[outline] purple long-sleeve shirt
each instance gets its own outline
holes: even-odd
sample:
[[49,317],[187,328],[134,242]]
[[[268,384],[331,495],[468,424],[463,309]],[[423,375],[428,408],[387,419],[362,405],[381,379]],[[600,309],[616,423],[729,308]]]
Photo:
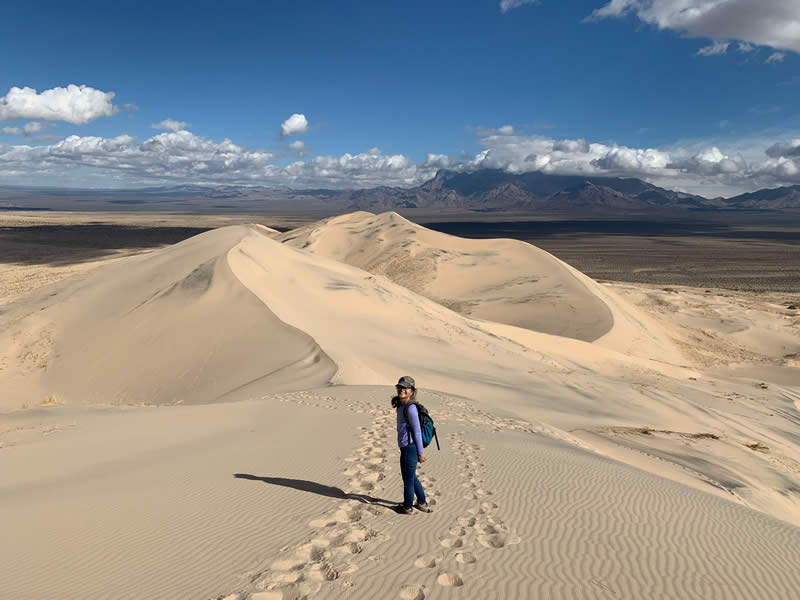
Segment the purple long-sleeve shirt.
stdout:
[[[423,454],[424,452],[421,433],[421,429],[417,407],[415,404],[409,404],[407,413],[411,426],[413,439],[419,454]],[[403,448],[409,445],[410,441],[408,426],[405,416],[405,406],[401,404],[397,408],[397,425],[398,447]]]

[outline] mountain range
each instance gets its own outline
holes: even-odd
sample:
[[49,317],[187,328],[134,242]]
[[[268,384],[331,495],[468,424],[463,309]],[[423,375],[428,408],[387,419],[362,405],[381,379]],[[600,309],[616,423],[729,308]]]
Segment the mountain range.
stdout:
[[441,170],[430,180],[416,187],[406,188],[385,186],[354,190],[270,188],[227,185],[179,185],[138,189],[86,190],[0,186],[0,210],[24,209],[87,210],[130,210],[132,205],[156,210],[271,211],[303,212],[308,211],[344,212],[359,210],[378,212],[389,210],[402,211],[412,209],[458,209],[483,212],[555,213],[593,215],[682,210],[701,211],[800,211],[800,185],[758,190],[730,198],[711,198],[662,188],[635,178],[597,177],[546,174],[539,172],[516,174],[497,169],[484,169],[469,173]]

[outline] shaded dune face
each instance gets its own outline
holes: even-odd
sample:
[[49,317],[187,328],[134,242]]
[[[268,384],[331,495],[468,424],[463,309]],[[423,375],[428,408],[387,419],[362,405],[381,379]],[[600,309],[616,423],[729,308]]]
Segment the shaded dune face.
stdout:
[[594,341],[609,332],[614,324],[612,313],[603,301],[587,288],[580,274],[570,271],[562,262],[546,252],[526,243],[509,239],[481,240],[464,239],[430,230],[413,223],[393,212],[376,215],[365,211],[328,219],[275,237],[279,240],[294,247],[335,259],[387,278],[466,316],[512,325],[540,332],[587,341]]
[[240,226],[207,232],[178,245],[99,269],[81,282],[67,284],[55,293],[56,303],[36,313],[49,321],[51,346],[43,360],[45,367],[25,373],[26,387],[9,380],[9,390],[20,389],[19,402],[25,402],[35,388],[43,397],[52,392],[67,402],[159,403],[201,403],[240,398],[282,389],[296,389],[303,385],[323,385],[336,371],[335,365],[308,335],[282,322],[232,274],[225,255],[248,230]]

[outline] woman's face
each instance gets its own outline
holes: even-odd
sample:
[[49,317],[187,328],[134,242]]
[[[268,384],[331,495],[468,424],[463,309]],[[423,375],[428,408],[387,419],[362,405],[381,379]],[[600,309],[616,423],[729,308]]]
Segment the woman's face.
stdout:
[[396,386],[397,394],[401,401],[405,403],[410,399],[413,392],[413,389],[400,386]]

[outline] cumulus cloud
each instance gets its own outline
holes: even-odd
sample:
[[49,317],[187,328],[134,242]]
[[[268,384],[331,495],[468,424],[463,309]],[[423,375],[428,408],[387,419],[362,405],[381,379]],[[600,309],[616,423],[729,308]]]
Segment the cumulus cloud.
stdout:
[[796,157],[800,158],[800,139],[795,139],[788,142],[784,142],[776,143],[767,148],[765,152],[770,158],[789,157]]
[[[10,145],[0,143],[0,176],[24,178],[52,176],[68,182],[71,173],[92,173],[105,178],[141,182],[178,182],[286,185],[294,187],[359,188],[378,186],[414,186],[432,178],[440,168],[466,172],[482,168],[502,169],[514,173],[533,172],[569,175],[635,177],[672,189],[681,188],[708,195],[708,191],[737,193],[759,188],[800,183],[800,137],[783,140],[752,139],[702,145],[665,148],[638,148],[621,144],[591,142],[585,139],[557,139],[541,135],[490,135],[478,139],[481,149],[477,154],[454,157],[430,152],[421,164],[402,154],[385,154],[378,148],[336,156],[324,155],[283,165],[274,163],[272,153],[242,147],[227,139],[219,142],[181,130],[159,133],[141,142],[126,134],[110,138],[74,135],[47,145]],[[287,146],[296,152],[308,152],[306,145],[295,141]]]
[[38,93],[35,89],[12,87],[6,95],[0,98],[0,121],[10,121],[20,119],[28,119],[59,120],[78,125],[82,125],[101,117],[113,115],[118,109],[112,103],[115,93],[102,91],[83,85],[69,85],[65,88],[58,87]]
[[180,131],[191,127],[191,124],[186,122],[169,119],[165,119],[158,123],[152,124],[151,123],[150,127],[155,129],[173,131]]
[[319,186],[339,188],[354,187],[359,188],[385,185],[400,186],[416,185],[434,176],[436,169],[431,167],[419,166],[412,159],[400,154],[384,155],[379,148],[372,148],[365,152],[357,154],[347,153],[339,157],[329,156],[319,156],[309,161],[298,161],[287,166],[278,176],[283,179],[288,178],[288,185]]
[[[517,173],[536,171],[546,173],[571,175],[636,177],[665,187],[688,189],[700,194],[714,195],[721,189],[732,194],[759,188],[800,183],[800,139],[770,144],[760,139],[739,141],[739,145],[746,148],[746,159],[740,150],[728,150],[713,144],[696,148],[678,147],[667,149],[630,147],[616,144],[591,143],[583,139],[555,139],[544,136],[487,136],[479,141],[485,148],[472,158],[447,167],[456,170],[468,171],[480,168],[495,168]],[[712,194],[705,190],[715,190]]]
[[293,113],[286,121],[281,124],[281,138],[284,138],[294,134],[301,134],[306,132],[308,128],[308,122],[304,114]]
[[537,0],[500,0],[499,5],[501,12],[505,13],[515,8],[517,8],[527,4],[533,4],[537,2]]
[[480,127],[475,129],[475,132],[480,136],[503,135],[514,135],[515,131],[512,125],[504,125],[497,128],[484,128]]
[[732,157],[727,155],[715,146],[713,146],[688,157],[675,159],[670,166],[678,169],[685,173],[700,175],[718,175],[744,173],[747,171],[748,167],[743,158],[739,156]]
[[713,40],[736,40],[747,45],[739,46],[747,49],[749,45],[766,46],[779,50],[800,52],[800,2],[785,0],[611,0],[606,5],[594,10],[586,20],[597,21],[606,18],[614,18],[632,14],[644,22],[662,29],[670,29],[693,38],[709,38]]
[[163,180],[195,180],[199,178],[222,181],[245,181],[262,176],[273,154],[267,152],[248,150],[229,141],[215,142],[186,131],[178,131],[158,134],[139,144],[134,137],[125,134],[110,138],[73,135],[48,146],[6,146],[0,149],[0,172],[8,170],[35,172],[68,173],[75,168],[88,167],[106,174],[123,174],[140,179]]
[[6,135],[19,135],[30,136],[42,131],[47,126],[39,122],[34,121],[27,123],[22,127],[6,127],[2,128],[2,132]]
[[432,169],[436,170],[443,169],[452,169],[460,166],[460,161],[456,158],[441,154],[428,153],[425,161],[423,164],[423,169]]
[[289,146],[296,153],[297,157],[302,158],[310,154],[310,152],[306,145],[301,140],[297,140],[290,143]]
[[0,144],[0,176],[56,176],[66,178],[78,169],[110,178],[140,182],[194,182],[271,185],[289,185],[300,187],[359,188],[382,185],[407,186],[419,184],[435,175],[436,167],[416,164],[412,159],[400,154],[383,154],[379,148],[373,148],[361,153],[336,156],[321,156],[283,166],[272,163],[273,153],[243,148],[226,139],[219,143],[182,129],[181,131],[160,133],[139,143],[134,137],[124,134],[111,138],[73,135],[50,145],[40,146]]
[[777,62],[783,62],[785,58],[785,53],[779,52],[775,52],[770,55],[765,61],[766,64]]

